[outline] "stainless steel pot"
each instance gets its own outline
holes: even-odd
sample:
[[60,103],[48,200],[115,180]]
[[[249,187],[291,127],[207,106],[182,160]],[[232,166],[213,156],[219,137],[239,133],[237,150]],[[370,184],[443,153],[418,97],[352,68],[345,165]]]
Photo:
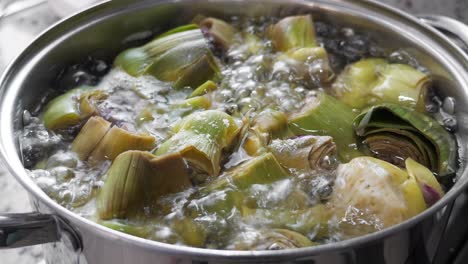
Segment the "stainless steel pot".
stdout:
[[[167,244],[146,240],[108,229],[73,213],[57,204],[38,188],[26,173],[22,164],[15,131],[22,128],[22,111],[35,107],[61,69],[90,55],[109,59],[141,37],[146,37],[176,24],[186,22],[198,13],[223,17],[235,15],[244,16],[282,16],[301,13],[312,13],[316,18],[365,30],[376,36],[385,48],[402,48],[409,51],[434,74],[435,84],[444,95],[456,97],[458,104],[456,115],[459,123],[460,158],[463,168],[466,162],[465,148],[468,142],[468,57],[462,49],[468,49],[468,26],[450,19],[427,16],[420,19],[374,1],[338,0],[295,0],[291,1],[271,0],[242,1],[238,0],[221,0],[201,1],[195,0],[129,1],[122,0],[105,2],[64,20],[53,26],[33,42],[9,67],[0,81],[0,152],[7,168],[29,192],[34,206],[41,213],[0,216],[0,247],[15,247],[38,243],[57,242],[45,245],[49,263],[279,263],[407,263],[409,256],[417,254],[419,263],[435,263],[439,260],[437,250],[442,242],[445,225],[454,200],[468,186],[468,170],[458,170],[456,183],[443,199],[421,214],[403,223],[376,233],[336,243],[307,248],[277,251],[234,251],[201,249]],[[452,32],[451,40],[427,24]],[[457,41],[460,46],[455,45],[453,41]]]

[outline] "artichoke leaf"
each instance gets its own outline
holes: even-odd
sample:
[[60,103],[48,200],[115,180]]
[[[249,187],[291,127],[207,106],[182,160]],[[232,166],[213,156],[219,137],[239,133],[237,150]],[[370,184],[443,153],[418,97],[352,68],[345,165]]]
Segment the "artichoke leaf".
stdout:
[[341,161],[345,162],[350,160],[355,157],[364,155],[357,149],[357,141],[353,126],[353,121],[357,115],[351,108],[332,97],[324,93],[319,93],[316,97],[309,101],[303,109],[299,113],[295,113],[290,116],[288,124],[290,130],[295,136],[308,135],[314,135],[331,136],[336,144],[337,153]]
[[235,35],[237,31],[234,27],[222,20],[210,17],[203,19],[200,23],[200,27],[204,33],[208,35],[208,36],[212,41],[215,45],[215,46],[224,50],[228,50],[233,43],[235,39]]
[[[156,140],[153,136],[144,134],[139,134],[133,133],[121,128],[114,126],[109,129],[92,151],[88,158],[88,162],[92,165],[95,165],[105,160],[113,160],[120,154],[126,151],[131,150],[150,150],[154,148]],[[86,131],[82,132],[86,134]]]
[[217,89],[217,84],[214,82],[210,80],[208,80],[195,89],[188,98],[191,98],[205,95],[206,94]]
[[248,155],[252,156],[256,156],[261,154],[265,152],[272,138],[276,138],[282,135],[287,128],[287,116],[283,112],[268,109],[258,114],[247,126],[252,126],[249,128],[247,128],[247,136],[243,146]]
[[81,95],[79,99],[79,105],[80,113],[83,119],[90,116],[97,115],[99,114],[98,105],[101,102],[106,99],[107,99],[108,95],[108,94],[100,90],[95,90],[93,91],[87,92]]
[[260,156],[253,158],[226,172],[217,179],[200,189],[200,192],[206,194],[214,191],[223,189],[229,186],[233,186],[240,190],[246,189],[254,184],[265,184],[270,183],[289,177],[289,173],[285,170],[282,167],[271,153],[265,153]]
[[283,52],[275,61],[287,64],[291,69],[295,75],[303,79],[310,80],[314,83],[318,80],[321,82],[325,82],[329,81],[333,78],[334,74],[330,66],[327,52],[323,47],[319,47],[316,42],[315,31],[311,15],[306,15],[302,16],[296,16],[286,17],[273,26],[269,28],[268,34],[276,51]]
[[179,152],[185,159],[197,169],[211,176],[218,176],[220,169],[220,162],[222,150],[230,146],[239,132],[239,128],[233,118],[226,113],[215,110],[206,110],[208,111],[195,112],[181,120],[174,128],[175,134],[161,145],[155,152],[156,155],[161,155],[167,153],[172,153]]
[[90,117],[82,128],[77,136],[72,143],[71,150],[75,152],[81,160],[86,160],[99,143],[104,137],[111,127],[112,124],[100,117]]
[[311,15],[305,15],[301,16],[292,16],[284,18],[270,28],[268,32],[268,36],[272,41],[274,48],[278,51],[286,52],[287,51],[300,48],[315,47],[317,46],[314,26]]
[[83,115],[80,111],[80,107],[79,100],[82,95],[83,94],[90,91],[93,88],[86,86],[82,86],[69,91],[68,92],[57,97],[52,100],[46,105],[42,119],[46,128],[52,130],[60,129],[79,124],[85,118],[89,117],[89,115]]
[[295,50],[289,51],[278,57],[277,61],[285,62],[292,70],[296,76],[306,79],[318,80],[322,82],[328,82],[332,80],[335,76],[329,62],[328,55],[327,51],[322,47],[309,47],[307,48],[302,48]]
[[437,180],[433,173],[427,168],[415,161],[410,158],[405,160],[406,169],[408,174],[415,178],[423,194],[425,202],[426,202],[427,206],[430,206],[436,202],[444,196],[444,192],[440,184]]
[[197,97],[192,97],[185,100],[179,104],[174,105],[175,108],[189,108],[191,112],[192,111],[200,109],[209,109],[211,106],[211,101],[209,97],[205,96],[195,96]]
[[146,44],[140,47],[133,48],[126,50],[119,54],[115,60],[114,65],[121,68],[132,76],[151,75],[162,81],[173,82],[176,89],[182,88],[188,86],[194,88],[213,78],[219,72],[219,68],[199,27],[194,30],[192,24],[186,26],[177,28],[165,33]]
[[172,154],[156,157],[148,152],[138,151],[128,151],[121,154],[116,158],[107,172],[107,177],[104,184],[97,197],[97,207],[98,215],[101,219],[105,220],[113,218],[129,218],[150,213],[154,208],[159,198],[165,195],[182,191],[192,186],[189,177],[189,170],[184,159],[179,154]]

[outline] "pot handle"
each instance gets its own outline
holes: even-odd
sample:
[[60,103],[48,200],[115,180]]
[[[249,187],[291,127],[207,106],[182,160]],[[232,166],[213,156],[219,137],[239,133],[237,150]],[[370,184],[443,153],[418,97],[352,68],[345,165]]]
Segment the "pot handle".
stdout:
[[58,217],[54,215],[35,213],[21,213],[17,214],[10,214],[0,215],[0,249],[9,248],[14,248],[61,241],[66,243],[72,249],[76,252],[82,248],[81,244],[81,240],[75,231],[66,223]]
[[454,43],[467,53],[468,53],[468,25],[464,24],[464,23],[452,18],[444,16],[439,15],[425,14],[416,15],[422,22],[435,28],[452,40]]

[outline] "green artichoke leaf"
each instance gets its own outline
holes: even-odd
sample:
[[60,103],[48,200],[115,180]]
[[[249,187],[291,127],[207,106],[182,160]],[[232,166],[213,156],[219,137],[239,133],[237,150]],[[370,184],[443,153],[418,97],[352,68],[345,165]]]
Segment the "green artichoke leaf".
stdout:
[[357,115],[351,108],[329,95],[322,92],[317,95],[317,97],[312,100],[298,113],[292,114],[289,118],[288,125],[291,132],[297,136],[308,135],[331,136],[336,144],[338,155],[341,161],[346,162],[355,157],[364,155],[357,149],[357,140],[353,126],[353,121]]
[[161,145],[155,152],[156,156],[168,153],[180,153],[197,169],[211,176],[218,176],[220,169],[220,162],[222,150],[230,146],[239,132],[239,128],[235,120],[229,115],[223,112],[216,110],[207,110],[205,111],[195,112],[181,120],[174,128],[175,134]]
[[151,75],[162,81],[170,82],[174,82],[174,88],[179,89],[187,86],[194,89],[205,82],[215,77],[219,72],[219,68],[215,59],[200,29],[192,25],[188,25],[177,28],[165,33],[146,44],[142,46],[126,50],[119,54],[114,61],[114,65],[121,68],[132,76]]

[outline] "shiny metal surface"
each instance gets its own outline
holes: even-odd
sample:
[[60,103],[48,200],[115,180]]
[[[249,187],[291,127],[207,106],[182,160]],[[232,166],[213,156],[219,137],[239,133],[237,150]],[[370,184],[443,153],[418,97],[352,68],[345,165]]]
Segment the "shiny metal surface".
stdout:
[[451,18],[444,16],[436,15],[424,14],[422,15],[418,15],[422,22],[427,24],[435,28],[447,33],[457,44],[466,52],[468,52],[468,26],[461,22]]
[[[456,97],[458,102],[457,116],[460,127],[460,142],[466,147],[468,137],[468,57],[446,37],[413,17],[373,1],[340,0],[244,1],[213,0],[209,1],[143,1],[107,2],[76,15],[58,24],[34,41],[10,66],[3,76],[0,85],[0,152],[9,170],[36,200],[36,209],[41,212],[56,214],[76,230],[83,242],[83,250],[78,256],[70,246],[64,245],[63,251],[71,252],[74,257],[58,260],[64,263],[264,263],[378,263],[411,263],[410,257],[416,250],[421,258],[416,263],[431,261],[438,246],[431,243],[443,234],[438,223],[445,221],[453,200],[468,184],[467,171],[459,171],[456,184],[441,201],[423,213],[401,224],[376,233],[345,241],[309,248],[278,251],[236,251],[201,249],[167,244],[145,240],[108,229],[78,216],[55,203],[36,186],[23,169],[14,132],[21,127],[21,114],[24,109],[33,109],[37,104],[37,99],[50,88],[50,84],[61,69],[89,55],[110,60],[122,49],[135,43],[135,33],[154,34],[171,26],[185,22],[198,13],[217,16],[246,15],[285,16],[291,14],[310,12],[319,19],[352,26],[369,32],[381,41],[381,45],[390,49],[403,48],[409,51],[434,74],[435,84],[443,90],[443,94]],[[466,164],[465,148],[460,151],[461,163]],[[61,263],[50,259],[49,263]]]
[[52,242],[59,241],[60,232],[59,227],[55,218],[53,215],[47,215],[35,213],[31,213],[29,214],[9,214],[0,216],[0,248],[6,247],[9,248],[21,247]]
[[81,241],[78,235],[73,228],[65,223],[58,217],[52,214],[28,213],[20,213],[16,214],[6,214],[0,216],[0,248],[15,248],[47,243],[60,241],[63,236],[67,238],[71,249],[76,252],[81,251],[82,247]]

